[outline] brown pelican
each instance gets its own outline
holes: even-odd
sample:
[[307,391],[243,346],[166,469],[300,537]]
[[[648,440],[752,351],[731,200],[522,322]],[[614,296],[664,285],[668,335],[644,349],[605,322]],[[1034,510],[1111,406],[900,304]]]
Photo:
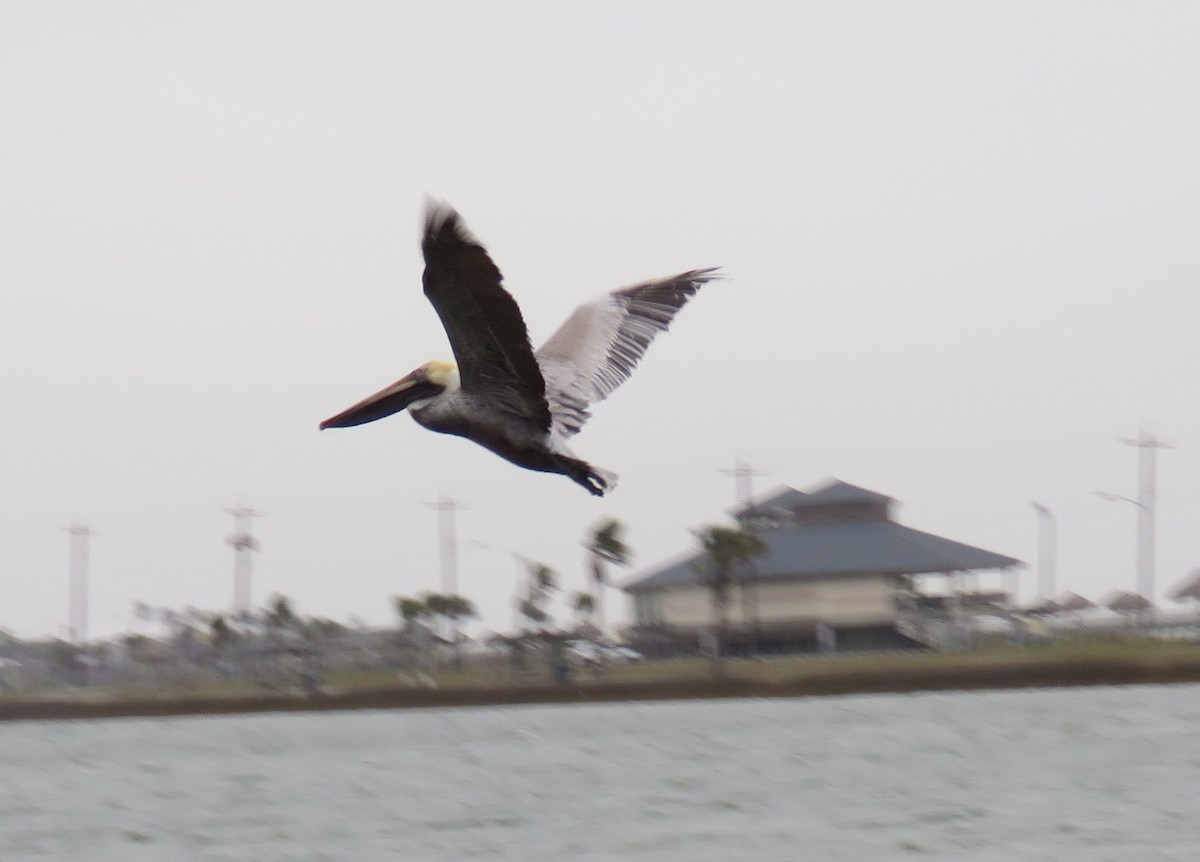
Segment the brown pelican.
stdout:
[[320,428],[355,426],[380,419],[407,408],[418,424],[435,431],[468,438],[515,464],[531,470],[564,474],[597,496],[613,488],[617,475],[590,465],[572,454],[565,443],[589,418],[588,406],[607,397],[629,376],[656,335],[667,329],[673,317],[703,284],[715,278],[715,268],[695,270],[621,289],[579,307],[535,354],[517,303],[502,286],[502,276],[483,246],[469,233],[456,210],[431,200],[427,208],[422,246],[425,262],[423,289],[446,330],[456,362],[432,361],[321,424]]

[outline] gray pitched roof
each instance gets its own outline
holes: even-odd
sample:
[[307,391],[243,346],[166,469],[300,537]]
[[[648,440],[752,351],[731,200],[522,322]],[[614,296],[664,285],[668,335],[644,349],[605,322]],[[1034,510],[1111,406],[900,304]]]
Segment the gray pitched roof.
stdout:
[[817,489],[806,494],[800,504],[805,507],[834,504],[887,502],[891,500],[890,496],[835,479],[831,479],[825,484]]
[[[758,580],[790,580],[842,574],[875,573],[898,575],[1006,568],[1018,564],[1019,560],[907,527],[891,521],[860,523],[825,523],[783,527],[766,531],[759,536],[768,548],[766,554],[755,561],[753,577]],[[695,554],[650,571],[625,586],[627,592],[636,592],[703,583],[702,574],[694,567],[700,555]]]
[[835,479],[831,479],[824,484],[811,492],[803,492],[787,486],[782,487],[760,500],[742,508],[734,513],[738,517],[752,517],[766,515],[773,515],[781,511],[793,512],[808,508],[856,503],[886,503],[894,499],[889,496]]
[[790,487],[784,486],[759,500],[737,509],[733,513],[736,517],[759,516],[766,514],[773,514],[782,510],[792,510],[807,498],[808,494]]

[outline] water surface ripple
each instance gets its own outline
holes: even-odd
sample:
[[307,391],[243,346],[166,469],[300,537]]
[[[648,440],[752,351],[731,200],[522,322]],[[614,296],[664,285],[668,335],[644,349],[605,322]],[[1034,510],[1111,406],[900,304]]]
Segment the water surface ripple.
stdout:
[[0,859],[72,861],[203,860],[371,862],[375,860],[747,860],[956,860],[1085,862],[1200,859],[1200,685],[801,699],[305,714],[0,725]]

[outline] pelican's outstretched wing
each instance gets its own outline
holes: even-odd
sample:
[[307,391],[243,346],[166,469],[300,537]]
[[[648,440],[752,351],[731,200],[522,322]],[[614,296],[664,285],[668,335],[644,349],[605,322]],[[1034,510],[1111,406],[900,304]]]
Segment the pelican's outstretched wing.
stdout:
[[619,290],[579,307],[536,353],[546,384],[546,396],[550,404],[555,431],[564,436],[576,434],[589,417],[588,406],[605,398],[628,378],[657,334],[666,330],[675,315],[703,284],[718,277],[715,268],[688,271],[670,278],[640,284]]
[[516,302],[502,286],[502,276],[482,245],[472,236],[453,207],[431,200],[427,207],[422,248],[426,264],[423,276],[424,292],[442,321],[458,365],[462,389],[483,403],[530,422],[543,431],[550,430],[551,418],[545,395],[545,383],[531,347],[523,318]]

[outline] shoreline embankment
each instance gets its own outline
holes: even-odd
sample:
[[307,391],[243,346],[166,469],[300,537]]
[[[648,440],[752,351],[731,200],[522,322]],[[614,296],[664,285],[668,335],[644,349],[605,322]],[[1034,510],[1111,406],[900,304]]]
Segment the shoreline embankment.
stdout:
[[673,679],[668,673],[649,679],[626,680],[598,678],[563,684],[548,682],[429,687],[403,686],[342,689],[313,694],[283,692],[210,696],[109,695],[101,691],[80,692],[77,696],[43,698],[11,696],[0,699],[0,721],[35,721],[223,715],[278,712],[412,709],[742,698],[788,698],[841,695],[1121,685],[1200,683],[1200,649],[1168,655],[1009,655],[1005,657],[927,656],[921,660],[808,662],[801,670],[781,676],[756,674],[745,664],[729,664],[725,675]]

